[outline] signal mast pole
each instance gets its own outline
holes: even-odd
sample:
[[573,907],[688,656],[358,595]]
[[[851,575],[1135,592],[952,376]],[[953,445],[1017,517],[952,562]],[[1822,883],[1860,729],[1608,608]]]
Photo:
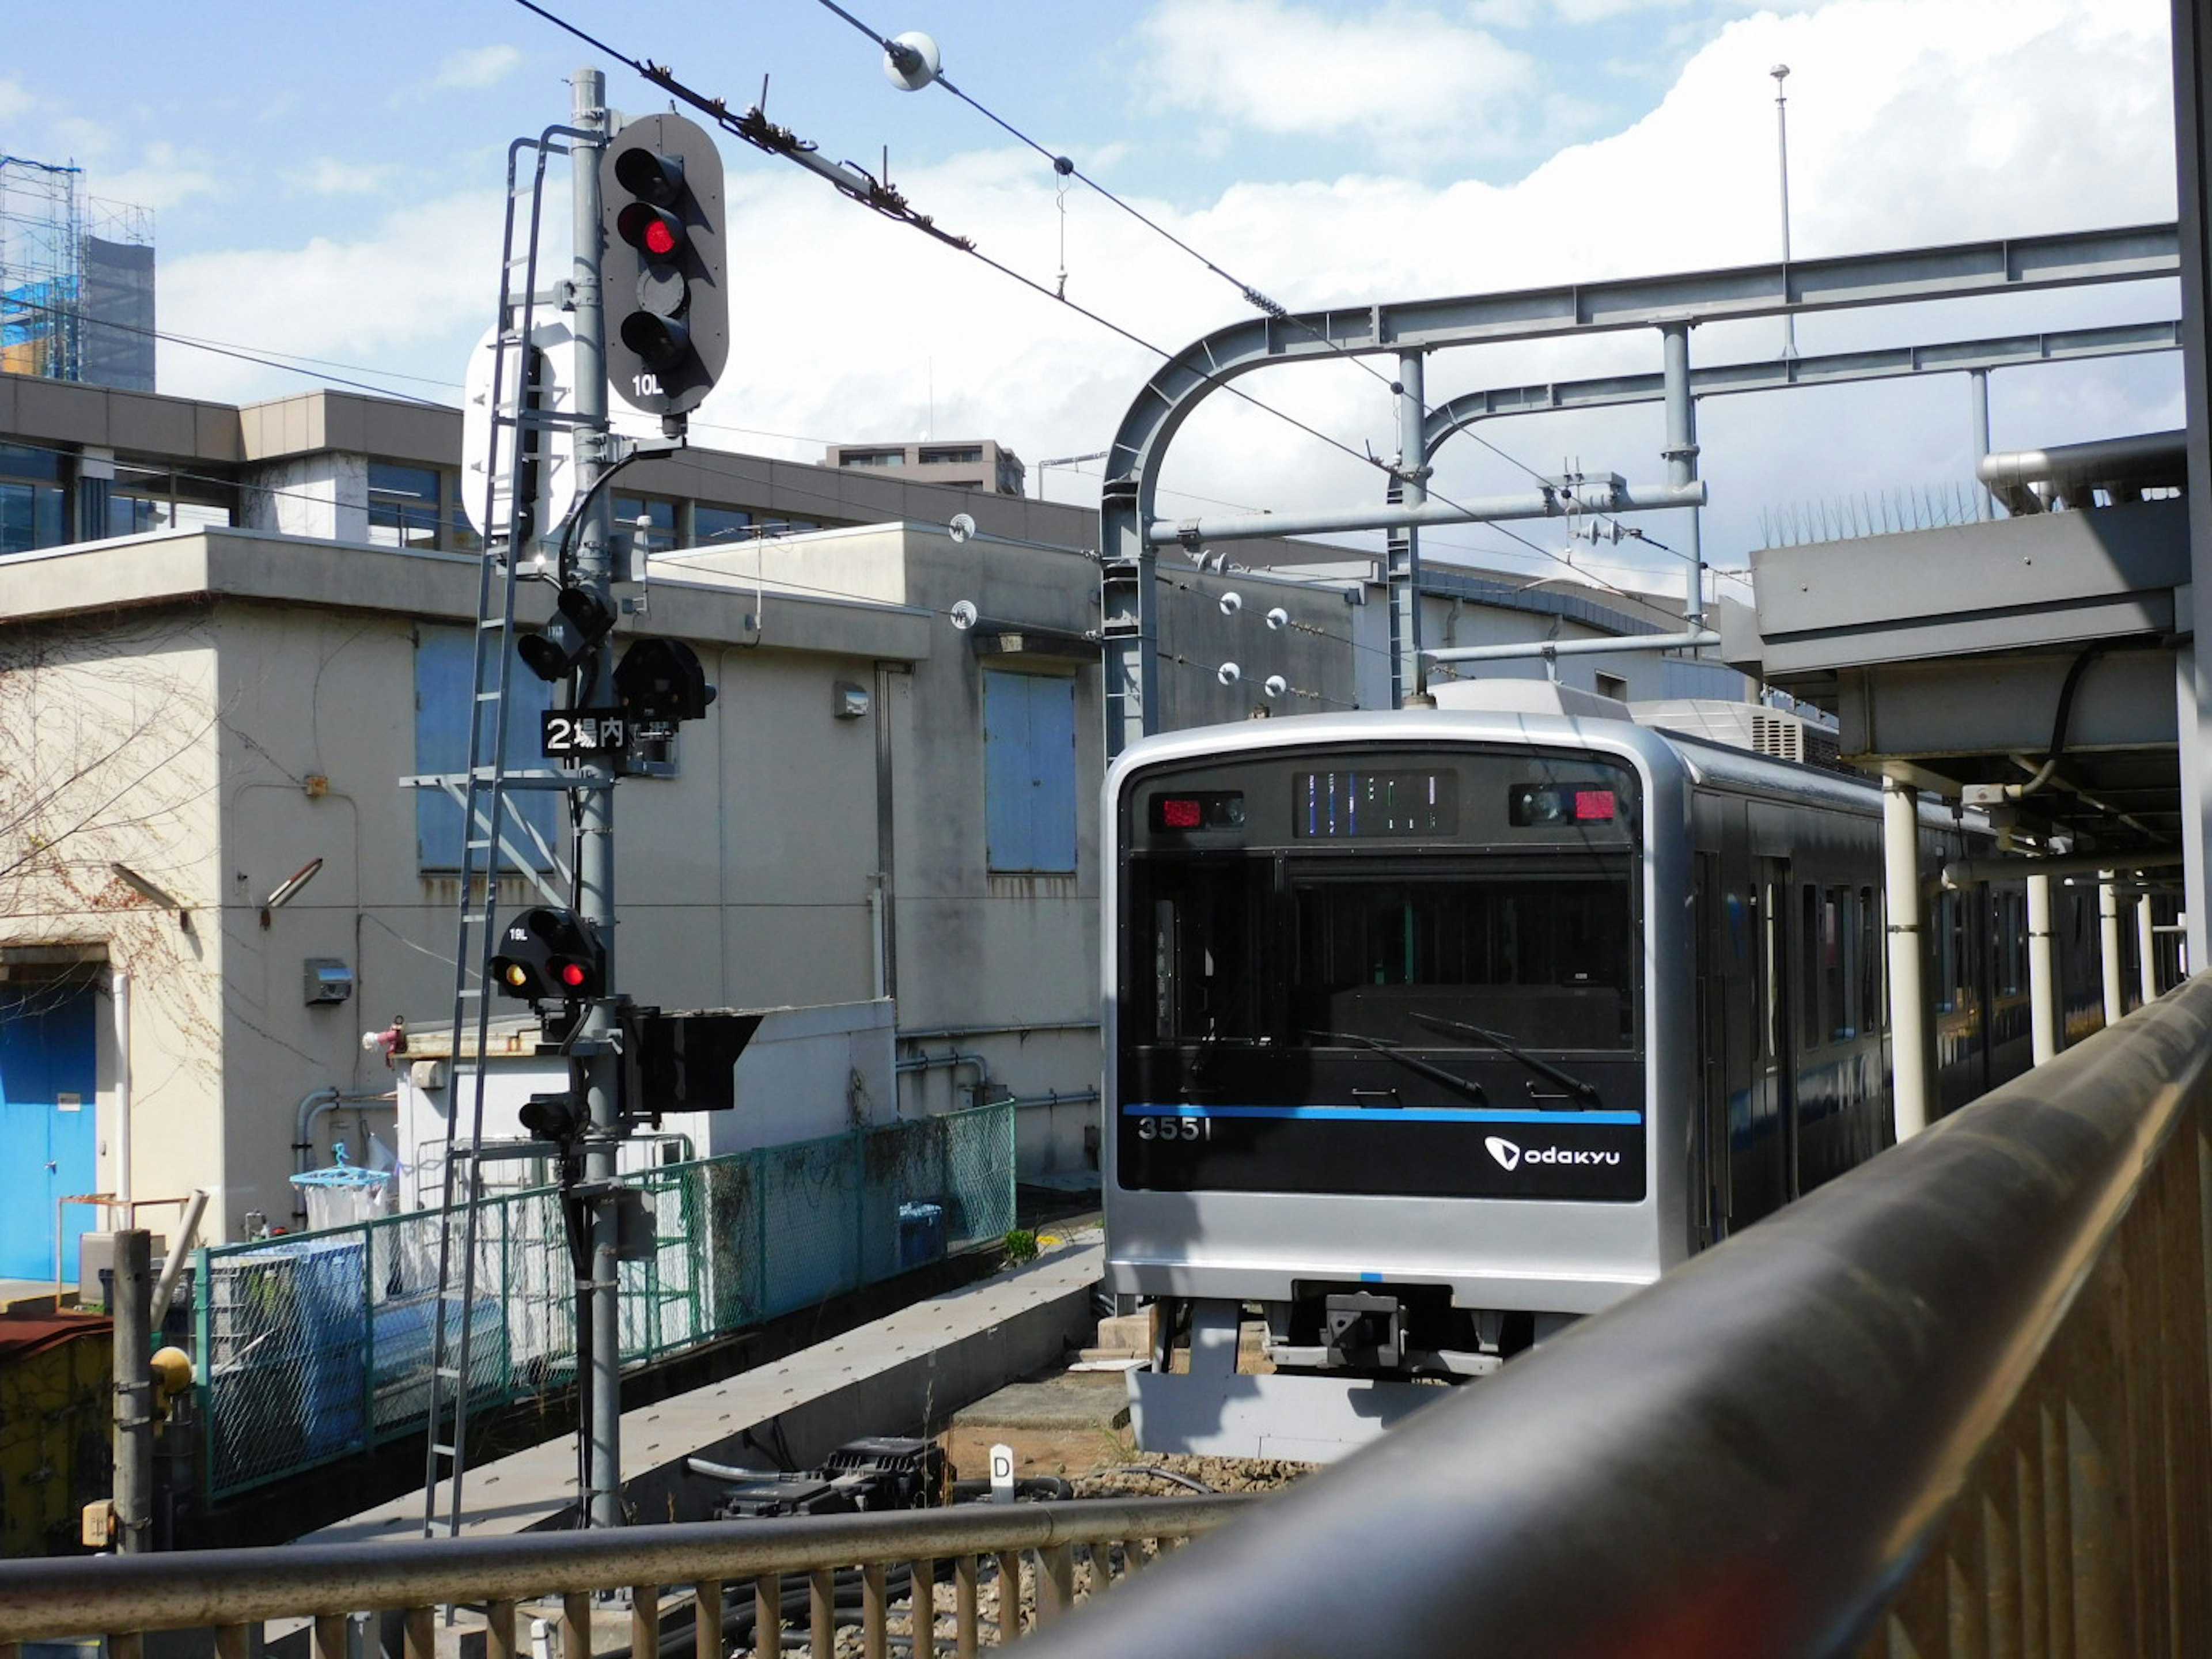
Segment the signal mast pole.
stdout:
[[[588,1291],[590,1365],[579,1375],[587,1489],[581,1496],[586,1525],[595,1529],[621,1525],[618,1208],[614,1187],[619,1134],[619,1054],[617,1050],[613,756],[599,752],[583,757],[580,789],[572,798],[578,819],[575,915],[597,939],[604,956],[603,993],[585,1009],[570,1051],[580,1060],[585,1080],[584,1181],[591,1216]],[[572,150],[573,204],[572,331],[574,337],[577,489],[583,508],[566,585],[582,589],[612,611],[611,510],[606,495],[592,489],[611,468],[600,242],[602,210],[600,163],[611,125],[603,72],[586,67],[572,81],[572,126],[596,138],[575,141]],[[614,702],[612,647],[605,641],[584,655],[574,679],[579,708],[604,708]]]

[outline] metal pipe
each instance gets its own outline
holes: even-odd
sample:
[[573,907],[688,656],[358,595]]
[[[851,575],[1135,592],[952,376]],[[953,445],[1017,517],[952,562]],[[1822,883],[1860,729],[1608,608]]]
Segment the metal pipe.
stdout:
[[1127,1539],[1184,1539],[1216,1528],[1246,1515],[1255,1499],[1228,1494],[961,1505],[932,1510],[639,1526],[619,1529],[461,1536],[422,1548],[316,1544],[173,1553],[129,1561],[77,1558],[0,1562],[0,1644],[73,1636],[100,1626],[127,1631],[237,1626],[295,1614],[347,1613],[360,1607],[406,1607],[585,1593],[620,1585],[745,1582],[768,1571],[788,1575],[869,1562],[959,1558],[1069,1543],[1110,1544]]
[[2154,1001],[2159,996],[2154,915],[2151,894],[2144,893],[2136,897],[2136,914],[2141,1001],[2145,1006]]
[[1902,1142],[1925,1127],[1929,1121],[1932,1056],[1924,988],[1917,791],[1908,781],[1887,775],[1882,778],[1887,934],[1893,1111],[1896,1139]]
[[1146,532],[1146,542],[1152,546],[1196,545],[1212,542],[1391,529],[1398,527],[1559,517],[1588,513],[1618,514],[1703,506],[1707,497],[1702,483],[1680,489],[1664,485],[1613,485],[1594,480],[1587,489],[1576,491],[1552,486],[1534,493],[1481,498],[1462,503],[1438,500],[1417,506],[1370,506],[1336,510],[1150,521]]
[[1989,370],[1985,368],[1976,368],[1969,371],[1972,417],[1972,442],[1976,462],[1978,487],[1975,492],[1978,520],[1987,521],[1991,518],[1992,494],[1987,486],[1979,484],[1978,467],[1990,453]]
[[196,1188],[191,1194],[179,1223],[177,1235],[169,1246],[150,1305],[150,1325],[157,1331],[167,1316],[194,1244],[209,1199],[207,1189]]
[[2182,485],[2185,478],[2185,433],[2172,430],[2057,447],[1987,453],[1978,461],[1975,476],[2016,512],[2039,512],[2051,504],[2036,487],[2045,486],[2053,499],[2072,501],[2078,491],[2101,487],[2133,489]]
[[[1393,527],[1387,538],[1384,573],[1388,587],[1391,707],[1396,708],[1419,702],[1425,695],[1421,643],[1421,587],[1418,526],[1408,523]],[[1426,503],[1426,480],[1431,474],[1425,449],[1425,357],[1417,350],[1400,353],[1396,392],[1399,448],[1386,499],[1391,506],[1417,510]]]
[[2032,1048],[2032,1064],[2040,1066],[2054,1057],[2057,1051],[2057,991],[2052,936],[2051,878],[2047,872],[2030,875],[2027,884],[2027,908]]
[[922,1030],[899,1029],[896,1040],[902,1042],[934,1040],[954,1041],[987,1035],[1012,1035],[1023,1037],[1031,1034],[1101,1030],[1101,1022],[1094,1019],[975,1025]]
[[[1689,324],[1684,320],[1662,324],[1663,380],[1665,384],[1666,442],[1662,455],[1668,465],[1668,488],[1679,490],[1696,484],[1698,453],[1688,349]],[[1692,631],[1704,629],[1704,568],[1701,544],[1701,509],[1692,507],[1689,524],[1688,572],[1686,580],[1685,619]]]
[[939,1068],[957,1070],[964,1066],[973,1067],[977,1077],[973,1088],[977,1103],[982,1103],[991,1085],[987,1060],[983,1055],[966,1053],[954,1053],[940,1056],[919,1055],[895,1060],[895,1074],[921,1074]]
[[[1035,1659],[1231,1659],[1315,1650],[1315,1632],[1354,1632],[1345,1650],[1420,1659],[1467,1651],[1474,1631],[1485,1653],[1595,1656],[1694,1652],[1707,1659],[1862,1652],[1908,1584],[1931,1591],[1912,1619],[1942,1640],[1948,1526],[2060,1576],[2114,1561],[2143,1576],[2103,1625],[2087,1600],[2075,1605],[2087,1651],[2129,1651],[2137,1604],[2160,1610],[2196,1585],[2203,1532],[2192,1511],[2131,1555],[2126,1518],[2138,1502],[2163,1517],[2170,1481],[2199,1492],[2208,1476],[2203,1435],[2128,1405],[2125,1389],[2067,1394],[2065,1380],[2112,1370],[2111,1342],[2136,1331],[2144,1367],[2177,1366],[2202,1390],[2202,1314],[2124,1316],[2125,1296],[2076,1299],[2100,1261],[2164,1260],[2202,1310],[2197,1125],[2212,1094],[2212,980],[2198,980],[2118,1031],[2100,1035],[1802,1199],[1474,1386],[1453,1391],[1350,1459],[1297,1486],[1034,1643]],[[2055,1504],[2075,1505],[2046,1559],[2043,1525],[2007,1515],[2037,1470],[2035,1401],[2075,1401],[2089,1427],[2057,1441]],[[2012,1480],[2024,1426],[2029,1475]]]
[[1553,657],[1571,655],[1652,652],[1719,645],[1722,635],[1709,629],[1678,633],[1520,642],[1477,647],[1455,647],[1423,652],[1423,655],[1432,662],[1458,662]]
[[112,1025],[115,1055],[114,1084],[114,1188],[118,1199],[127,1203],[134,1195],[133,1179],[132,1079],[131,1061],[130,975],[119,969],[111,974]]
[[[1769,71],[1777,82],[1778,157],[1780,192],[1781,248],[1786,299],[1788,270],[1791,258],[1790,221],[1788,182],[1786,106],[1785,82],[1790,71],[1788,64],[1777,64]],[[1796,354],[1793,313],[1784,311],[1784,357],[1794,357]]]
[[2100,870],[2099,907],[2102,1000],[2105,1022],[2108,1025],[2117,1024],[2124,1016],[2124,990],[2121,957],[2121,939],[2115,871]]
[[[307,1173],[314,1150],[313,1125],[321,1116],[349,1104],[361,1105],[371,1103],[392,1103],[396,1111],[397,1091],[346,1091],[335,1085],[326,1085],[303,1097],[295,1109],[295,1132],[293,1147],[296,1175]],[[296,1231],[305,1224],[306,1212],[301,1189],[295,1184],[293,1215]]]

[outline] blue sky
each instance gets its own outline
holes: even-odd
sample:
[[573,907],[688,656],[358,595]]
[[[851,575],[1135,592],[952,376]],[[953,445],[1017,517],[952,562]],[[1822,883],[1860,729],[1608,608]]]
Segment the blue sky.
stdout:
[[[887,32],[929,31],[960,88],[1285,305],[1344,304],[1770,258],[1777,252],[1771,63],[1789,61],[1795,248],[1805,256],[2165,218],[2173,211],[2165,6],[2154,0],[1846,0],[1781,8],[1613,0],[1350,4],[1313,0],[871,0],[850,9]],[[362,367],[393,388],[453,402],[465,354],[493,307],[500,182],[508,140],[565,118],[570,70],[603,61],[616,106],[641,115],[665,104],[635,76],[507,0],[367,6],[106,4],[16,9],[0,80],[0,149],[83,166],[88,190],[155,210],[165,329]],[[1143,379],[1146,355],[975,264],[850,206],[794,167],[726,143],[738,251],[731,368],[700,419],[703,441],[813,459],[826,441],[992,434],[1033,459],[1101,447]],[[1049,286],[1066,261],[1069,295],[1169,348],[1246,313],[1235,291],[1085,190],[1060,199],[1043,161],[942,90],[901,94],[883,78],[875,47],[814,0],[618,6],[578,0],[549,8],[741,107],[769,76],[769,112],[833,156],[890,170],[920,208]],[[1965,388],[1945,384],[1707,404],[1708,552],[1738,562],[1763,505],[1963,477]],[[1170,474],[1192,495],[1279,507],[1363,499],[1372,477],[1266,416],[1223,407],[1193,421]],[[2172,365],[2141,361],[2000,375],[1994,416],[1999,444],[2062,441],[2178,421]],[[1802,349],[2172,314],[2170,293],[2121,289],[2045,302],[1805,320]],[[1496,425],[1487,435],[1530,462],[1656,474],[1658,436],[1641,414]],[[1653,342],[1626,337],[1439,362],[1431,393],[1656,364]],[[1389,440],[1389,407],[1363,375],[1325,368],[1245,384],[1356,447]],[[163,390],[235,400],[277,395],[310,382],[177,346],[161,355]],[[1439,477],[1454,492],[1504,487],[1512,469],[1472,447]],[[1769,353],[1773,343],[1744,331],[1699,335],[1700,362]],[[1524,556],[1490,532],[1439,537],[1470,558]],[[1060,475],[1055,496],[1096,488]]]

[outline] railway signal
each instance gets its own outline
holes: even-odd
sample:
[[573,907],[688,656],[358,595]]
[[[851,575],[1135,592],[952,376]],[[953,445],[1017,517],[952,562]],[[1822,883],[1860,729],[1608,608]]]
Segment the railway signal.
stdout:
[[607,147],[601,161],[603,256],[602,288],[607,326],[605,361],[615,393],[637,409],[667,418],[680,416],[702,402],[726,362],[728,338],[721,163],[711,137],[699,125],[673,114],[634,121]]
[[520,640],[515,648],[525,665],[542,679],[557,682],[574,671],[587,652],[613,629],[617,614],[605,598],[581,586],[562,587],[556,599],[554,614],[538,631]]
[[541,907],[520,912],[501,931],[500,951],[489,959],[489,976],[501,994],[537,1003],[552,1000],[573,1004],[596,1000],[605,993],[604,955],[594,939],[570,911]]
[[702,718],[716,696],[715,688],[705,681],[702,666],[692,648],[678,639],[653,636],[638,639],[627,648],[615,669],[613,678],[617,700],[635,721],[678,722]]

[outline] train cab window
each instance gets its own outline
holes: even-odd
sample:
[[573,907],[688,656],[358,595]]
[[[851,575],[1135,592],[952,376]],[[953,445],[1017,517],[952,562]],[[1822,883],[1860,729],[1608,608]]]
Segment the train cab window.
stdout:
[[1316,1033],[1346,1033],[1384,1042],[1449,1047],[1457,1041],[1414,1020],[1415,1013],[1467,1022],[1543,1048],[1620,1049],[1635,1042],[1634,905],[1626,870],[1603,875],[1501,872],[1476,878],[1305,878],[1293,883],[1290,1042],[1310,1045]]
[[1152,871],[1151,902],[1132,916],[1132,969],[1146,966],[1152,988],[1149,1006],[1133,998],[1122,1013],[1129,1035],[1140,1042],[1249,1042],[1258,1034],[1259,965],[1267,953],[1257,939],[1269,870],[1265,864],[1242,861],[1232,865],[1191,865]]

